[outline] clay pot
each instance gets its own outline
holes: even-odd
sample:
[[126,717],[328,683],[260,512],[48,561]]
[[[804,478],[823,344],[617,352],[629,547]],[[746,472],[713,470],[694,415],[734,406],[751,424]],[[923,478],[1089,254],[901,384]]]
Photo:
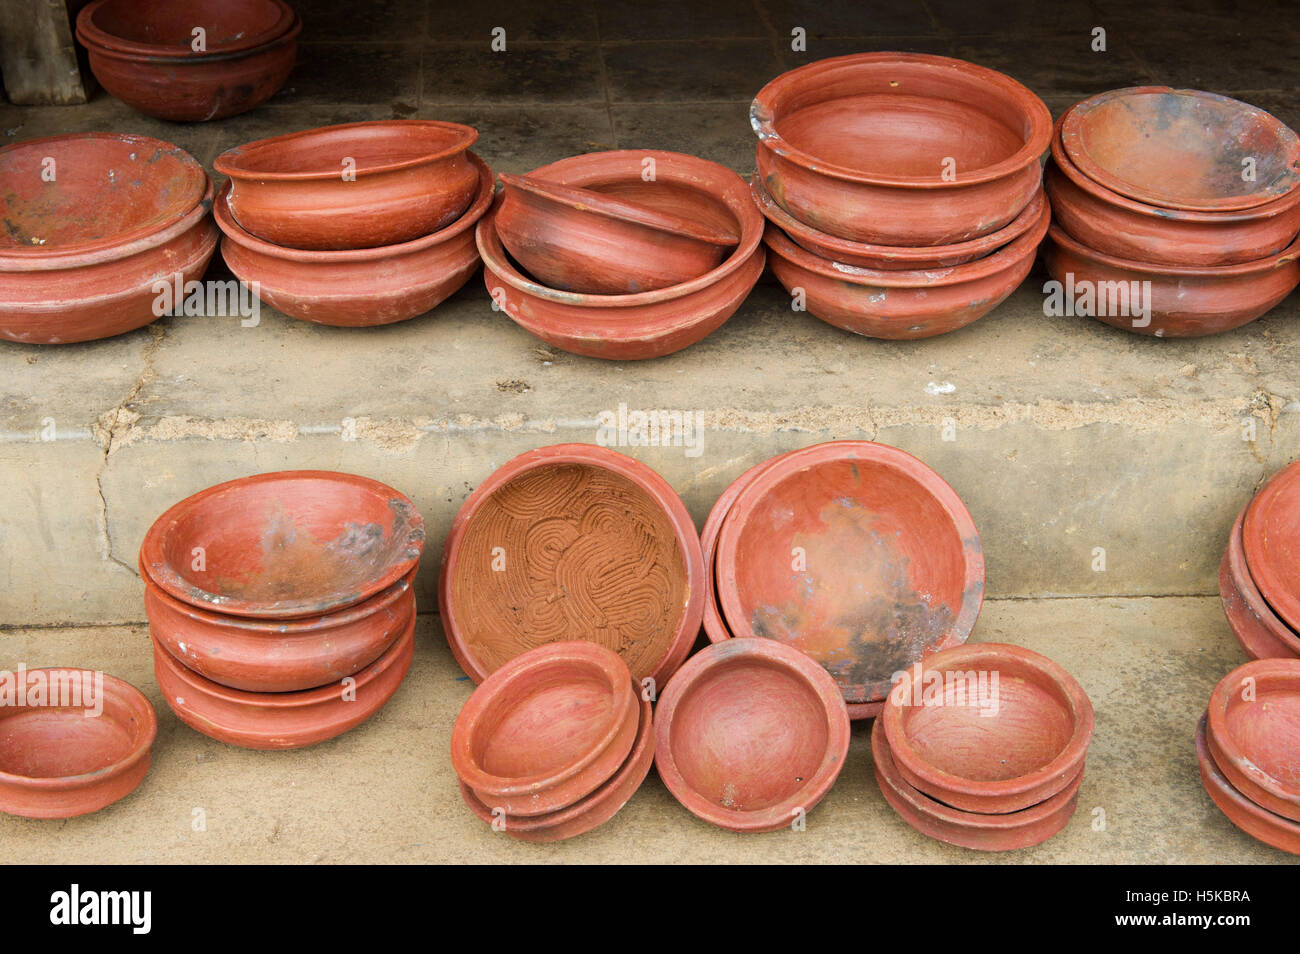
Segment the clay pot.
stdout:
[[586,640],[618,652],[637,682],[650,677],[661,688],[686,658],[699,634],[704,602],[704,570],[693,520],[670,484],[644,464],[611,450],[587,444],[560,444],[523,453],[498,469],[474,490],[455,517],[443,550],[439,589],[440,617],[456,662],[477,683],[529,649],[562,640]]
[[140,551],[141,574],[177,601],[225,615],[279,620],[318,616],[360,604],[414,571],[426,540],[423,518],[410,500],[392,488],[368,478],[333,471],[283,471],[255,475],[218,484],[178,502],[161,515],[146,532]]
[[513,659],[482,681],[456,718],[451,744],[452,761],[458,777],[490,809],[513,816],[537,816],[559,811],[591,794],[615,774],[631,752],[640,721],[636,695],[626,666],[615,652],[590,642],[566,641],[542,646]]
[[[1044,248],[1044,261],[1049,274],[1063,286],[1065,299],[1076,298],[1081,288],[1112,289],[1127,292],[1129,303],[1141,299],[1142,282],[1150,282],[1150,316],[1109,314],[1091,316],[1122,330],[1160,337],[1196,337],[1228,331],[1255,320],[1278,304],[1300,283],[1300,239],[1293,243],[1282,253],[1254,262],[1222,267],[1184,267],[1150,264],[1103,254],[1076,241],[1058,226],[1051,226]],[[1105,309],[1108,313],[1122,310],[1123,298]]]
[[390,120],[336,125],[295,132],[234,147],[217,157],[213,168],[232,179],[227,201],[230,212],[243,229],[264,241],[290,249],[322,251],[362,249],[404,244],[444,229],[460,218],[481,191],[481,168],[467,150],[478,138],[477,130],[461,124],[426,120]]
[[1262,808],[1300,823],[1300,771],[1297,767],[1296,753],[1300,748],[1300,659],[1262,659],[1243,664],[1219,682],[1211,695],[1207,713],[1207,745],[1216,765],[1235,789]]
[[894,673],[907,668],[930,652],[965,642],[979,613],[984,591],[984,561],[978,533],[961,499],[934,471],[901,450],[867,441],[834,441],[777,457],[738,494],[719,536],[714,572],[722,614],[735,637],[762,636],[800,649],[828,669],[848,704],[884,701]]
[[[187,58],[245,51],[261,46],[288,32],[295,19],[294,11],[281,0],[176,0],[165,4],[142,4],[128,0],[93,0],[79,12],[76,27],[84,43],[142,56]],[[194,28],[204,28],[204,51],[194,51]]]
[[966,242],[1005,227],[1016,218],[1038,190],[1042,179],[1038,159],[1048,149],[1052,128],[1050,112],[1036,95],[1008,76],[964,61],[924,54],[873,52],[821,60],[782,74],[759,91],[750,109],[751,124],[758,136],[757,169],[766,191],[792,216],[822,232],[856,242],[890,246],[937,246]]
[[733,639],[706,647],[687,661],[661,694],[655,718],[656,766],[664,785],[694,816],[736,833],[774,831],[788,826],[813,808],[829,791],[845,764],[851,726],[836,684],[823,669],[804,654],[769,639]]
[[1030,808],[1059,794],[1081,775],[1093,730],[1093,709],[1085,691],[1064,669],[1043,655],[1008,644],[984,643],[956,647],[931,656],[903,672],[879,717],[898,773],[912,788],[957,810],[985,814],[1005,814]]
[[[1300,137],[1270,114],[1245,103],[1212,93],[1163,87],[1134,87],[1105,92],[1072,106],[1061,119],[1060,134],[1063,150],[1077,169],[1102,187],[1143,203],[1170,209],[1211,212],[1254,209],[1300,187]],[[1254,180],[1244,178],[1246,159],[1254,164]]]
[[[50,668],[12,672],[15,694],[22,685],[22,697],[0,707],[0,812],[32,818],[68,818],[97,811],[135,791],[148,772],[157,726],[155,713],[147,698],[133,686],[113,676],[82,669]],[[49,704],[55,700],[80,704],[66,707]],[[43,693],[40,705],[31,695],[39,688]]]
[[771,270],[786,290],[804,289],[806,310],[827,323],[854,333],[883,339],[908,340],[932,337],[965,327],[996,307],[1019,286],[1033,266],[1037,248],[1050,224],[1050,208],[1043,202],[1033,229],[1002,249],[976,261],[939,270],[881,270],[845,265],[816,256],[790,241],[778,228],[769,224],[764,241],[771,253]]
[[1245,509],[1235,521],[1220,567],[1219,578],[1220,594],[1226,617],[1238,642],[1247,655],[1255,659],[1300,657],[1300,639],[1272,610],[1259,592],[1248,570],[1241,535]]
[[346,327],[367,327],[404,321],[430,311],[464,285],[479,267],[473,227],[487,210],[493,195],[492,175],[486,164],[471,153],[471,158],[479,170],[480,192],[471,207],[447,228],[410,242],[381,248],[323,252],[288,249],[265,242],[240,227],[228,209],[224,188],[215,205],[215,219],[225,236],[221,253],[232,272],[244,282],[256,285],[258,297],[290,317],[319,324]]
[[[580,155],[536,169],[531,175],[553,182],[614,194],[665,211],[678,211],[692,202],[699,219],[716,228],[739,229],[740,242],[717,268],[687,282],[638,294],[590,295],[549,288],[522,274],[510,261],[496,231],[497,206],[481,222],[475,235],[485,266],[485,282],[497,305],[516,323],[549,344],[573,353],[616,360],[650,358],[672,353],[698,341],[724,323],[741,304],[761,274],[765,258],[761,246],[763,220],[743,179],[716,163],[681,154],[646,150],[629,150]],[[656,180],[650,184],[641,179],[644,158],[655,160]]]
[[962,811],[930,798],[907,783],[898,770],[890,749],[882,721],[878,719],[872,728],[871,739],[876,781],[886,801],[909,826],[923,835],[956,846],[981,851],[1009,851],[1040,844],[1063,830],[1074,813],[1083,776],[1082,770],[1059,792],[1047,800],[1020,811],[1002,814],[984,814]]
[[411,617],[404,632],[377,660],[338,683],[298,692],[255,693],[223,687],[187,669],[153,638],[155,678],[166,702],[181,721],[204,735],[228,744],[254,749],[277,750],[306,747],[337,736],[369,719],[387,703],[404,679],[414,656],[415,616]]
[[1201,716],[1196,735],[1196,745],[1202,783],[1210,797],[1234,825],[1260,842],[1293,854],[1300,854],[1300,824],[1264,809],[1235,789],[1215,762],[1208,748],[1206,736],[1206,716]]
[[1242,544],[1249,573],[1269,606],[1292,631],[1300,630],[1300,462],[1293,462],[1274,475],[1247,506],[1242,526]]

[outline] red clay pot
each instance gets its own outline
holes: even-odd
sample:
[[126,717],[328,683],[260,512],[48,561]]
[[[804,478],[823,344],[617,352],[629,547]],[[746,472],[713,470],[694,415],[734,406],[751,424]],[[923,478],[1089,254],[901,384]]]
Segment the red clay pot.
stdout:
[[845,764],[851,726],[837,687],[824,670],[804,654],[769,639],[734,639],[708,646],[688,660],[661,695],[655,716],[656,766],[665,786],[694,816],[735,833],[775,831],[789,826],[826,796]]
[[[0,706],[0,812],[32,818],[68,818],[97,811],[135,791],[147,773],[157,726],[155,713],[147,698],[137,688],[111,675],[81,669],[51,668],[22,671],[24,699]],[[69,694],[58,701],[81,702],[82,706],[50,706],[61,684]],[[38,686],[47,688],[41,704],[34,704],[31,695]],[[82,686],[101,695],[91,701],[81,692]],[[20,673],[9,673],[16,694]],[[92,711],[103,704],[98,716]],[[102,689],[94,684],[102,677]]]
[[1300,659],[1264,659],[1245,663],[1220,681],[1212,693],[1207,712],[1207,745],[1216,765],[1235,789],[1260,807],[1300,823],[1300,766],[1295,755],[1300,749]]
[[258,239],[236,223],[225,202],[225,188],[215,205],[215,218],[225,236],[221,252],[231,271],[245,283],[257,283],[260,298],[295,319],[333,326],[367,327],[404,321],[430,311],[464,285],[479,267],[473,229],[492,201],[493,189],[492,175],[486,164],[470,153],[480,175],[480,193],[469,209],[447,228],[411,242],[374,249],[322,252],[287,249]]
[[[1240,101],[1211,93],[1162,87],[1134,87],[1105,92],[1072,106],[1061,119],[1060,135],[1065,154],[1085,176],[1107,189],[1143,203],[1170,209],[1211,212],[1253,209],[1289,193],[1300,184],[1300,137],[1270,114]],[[1255,180],[1243,180],[1243,160],[1255,162]]]
[[1242,544],[1249,573],[1268,604],[1292,631],[1300,630],[1300,462],[1293,462],[1274,475],[1247,506],[1242,527]]
[[715,502],[706,520],[700,535],[701,550],[705,574],[705,604],[703,618],[703,626],[710,642],[719,643],[731,638],[732,634],[723,619],[718,605],[715,572],[716,543],[723,524],[741,490],[748,486],[756,476],[770,464],[772,460],[765,460],[748,469],[733,481]]
[[390,120],[336,125],[295,132],[234,147],[217,157],[213,168],[232,179],[227,201],[230,212],[243,229],[264,241],[290,249],[321,251],[365,249],[407,243],[439,231],[457,221],[481,192],[481,167],[467,150],[478,138],[477,130],[461,124],[428,120]]
[[1247,655],[1255,659],[1300,657],[1300,639],[1272,610],[1259,592],[1248,570],[1242,542],[1242,525],[1245,513],[1244,509],[1234,524],[1219,572],[1220,594],[1226,617],[1238,642]]
[[426,541],[423,517],[409,499],[392,488],[365,477],[330,471],[283,471],[254,475],[215,485],[178,502],[161,515],[145,534],[139,557],[143,575],[175,599],[189,605],[226,615],[278,620],[317,616],[345,609],[372,597],[414,571]]
[[[280,0],[173,0],[165,4],[143,4],[129,0],[92,0],[77,15],[76,28],[84,43],[143,56],[188,58],[249,50],[264,45],[289,31],[295,19],[294,11]],[[193,49],[193,31],[197,26],[205,30],[205,50],[200,53]]]
[[[1052,127],[1050,111],[1029,89],[1001,73],[959,60],[924,54],[874,52],[824,59],[782,74],[758,92],[750,111],[751,124],[758,136],[757,169],[766,191],[792,216],[820,231],[856,242],[892,246],[937,246],[965,242],[1005,227],[1017,217],[1041,186],[1039,158],[1048,148]],[[945,161],[956,162],[947,177]]]
[[413,615],[403,633],[376,661],[338,683],[300,692],[252,693],[221,686],[186,668],[154,639],[154,666],[156,680],[167,704],[182,722],[204,735],[229,744],[251,749],[278,750],[305,747],[337,736],[369,719],[388,702],[404,678],[413,660],[415,619]]
[[984,562],[978,533],[961,499],[934,471],[906,453],[886,445],[863,441],[834,441],[792,452],[777,458],[739,493],[721,529],[715,563],[719,602],[730,631],[737,637],[763,636],[800,649],[829,670],[848,703],[871,703],[885,700],[894,673],[907,668],[930,652],[962,643],[969,637],[984,597]]
[[932,655],[904,673],[891,692],[880,717],[898,773],[907,783],[927,796],[958,810],[983,814],[1005,814],[1027,809],[1059,794],[1081,775],[1093,730],[1093,710],[1087,695],[1074,678],[1049,658],[1015,645],[983,643],[956,647]]
[[875,775],[882,795],[899,816],[913,829],[926,836],[956,846],[981,851],[1009,851],[1040,844],[1063,830],[1074,813],[1083,776],[1082,769],[1064,789],[1047,800],[1020,811],[1002,814],[982,814],[959,810],[930,798],[907,783],[898,770],[889,747],[882,721],[878,719],[872,728],[871,738]]
[[1292,854],[1300,854],[1300,824],[1262,808],[1234,788],[1215,762],[1208,748],[1206,736],[1206,716],[1201,716],[1196,735],[1196,745],[1202,783],[1213,801],[1235,826],[1260,842]]
[[699,634],[704,602],[704,569],[693,519],[669,484],[646,465],[615,451],[587,444],[560,444],[527,452],[506,463],[480,484],[462,505],[444,545],[439,586],[440,617],[456,662],[477,683],[525,651],[555,641],[582,639],[618,652],[638,683],[649,676],[660,689],[686,657]]

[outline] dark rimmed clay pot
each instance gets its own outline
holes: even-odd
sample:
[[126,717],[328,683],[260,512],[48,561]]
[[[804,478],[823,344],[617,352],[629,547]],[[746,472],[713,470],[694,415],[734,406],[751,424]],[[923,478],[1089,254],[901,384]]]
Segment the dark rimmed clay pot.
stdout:
[[932,337],[965,327],[994,309],[1018,287],[1034,265],[1037,248],[1050,225],[1050,208],[1043,201],[1033,228],[1000,250],[972,262],[943,269],[903,270],[867,269],[826,260],[797,245],[771,223],[765,235],[772,272],[786,290],[804,289],[806,310],[825,322],[856,334],[891,340],[910,340]]
[[167,704],[182,722],[210,738],[240,747],[265,750],[280,750],[306,747],[337,736],[365,722],[388,702],[403,680],[413,659],[415,620],[413,615],[405,631],[376,661],[338,683],[300,692],[276,693],[252,693],[221,686],[186,668],[153,639],[155,678]]
[[475,274],[480,262],[472,229],[491,205],[494,187],[491,170],[475,154],[469,154],[479,173],[479,193],[470,208],[447,228],[407,243],[379,248],[341,251],[309,251],[286,249],[260,240],[239,226],[225,205],[225,189],[215,205],[215,219],[224,234],[221,253],[230,270],[245,283],[257,283],[259,298],[291,317],[313,323],[345,327],[365,327],[395,323],[427,313],[462,287]]
[[1245,514],[1244,508],[1234,523],[1219,571],[1220,596],[1226,617],[1240,646],[1247,655],[1255,659],[1300,657],[1300,639],[1274,612],[1259,592],[1249,572],[1242,543],[1242,526]]
[[1217,806],[1237,828],[1259,841],[1277,849],[1300,855],[1300,824],[1262,808],[1234,788],[1215,762],[1208,748],[1206,736],[1207,717],[1202,716],[1196,732],[1196,747],[1202,783],[1206,791]]
[[706,647],[687,661],[662,692],[655,712],[656,766],[661,780],[682,805],[702,820],[734,832],[777,831],[804,817],[829,791],[845,764],[851,725],[837,686],[824,669],[802,653],[769,639],[732,639]]
[[[719,327],[738,309],[762,273],[764,254],[761,245],[764,221],[743,178],[713,162],[677,153],[648,150],[626,150],[579,155],[539,168],[531,174],[562,184],[593,189],[668,211],[679,211],[687,203],[714,228],[739,228],[740,242],[718,267],[690,281],[658,290],[626,295],[590,295],[552,289],[524,275],[510,260],[496,232],[495,221],[499,203],[480,223],[475,236],[485,265],[485,283],[494,300],[510,319],[549,344],[572,353],[615,360],[633,360],[664,356],[691,345]],[[652,184],[642,180],[643,160],[655,160],[656,179]]]
[[704,569],[693,519],[671,486],[648,466],[617,452],[589,444],[560,444],[523,453],[499,468],[476,488],[459,510],[444,545],[438,591],[441,621],[452,652],[466,674],[478,683],[523,652],[547,643],[581,638],[618,652],[637,681],[650,677],[660,689],[688,655],[700,631],[704,599]]
[[493,813],[464,782],[459,783],[462,798],[474,814],[487,823],[500,825],[505,832],[522,841],[541,843],[561,841],[586,833],[610,820],[630,799],[644,781],[653,763],[654,739],[651,701],[642,693],[640,704],[637,735],[631,751],[623,765],[603,784],[589,795],[568,807],[552,813],[529,817],[519,817]]
[[890,246],[937,246],[965,242],[1002,228],[1015,219],[1041,186],[1039,159],[1048,148],[1052,129],[1051,114],[1041,100],[1023,85],[999,72],[959,60],[925,54],[873,52],[821,60],[782,74],[759,91],[750,109],[751,125],[758,136],[757,169],[767,191],[790,215],[820,231],[856,242]]
[[1078,792],[1083,780],[1082,769],[1065,788],[1049,799],[1020,811],[1003,814],[982,814],[958,810],[931,798],[909,785],[898,771],[888,744],[882,722],[878,719],[872,727],[871,739],[875,776],[881,792],[887,802],[906,823],[920,834],[959,847],[984,851],[1009,851],[1033,846],[1048,840],[1066,827],[1077,806]]
[[182,603],[225,615],[282,620],[317,616],[361,603],[410,574],[418,563],[425,541],[424,519],[410,499],[385,484],[364,477],[333,471],[282,471],[254,475],[218,484],[185,498],[164,512],[146,532],[139,555],[142,572],[156,585]]
[[591,642],[569,641],[544,645],[514,658],[483,681],[458,714],[451,738],[451,759],[458,778],[486,805],[507,815],[529,817],[549,814],[572,806],[605,784],[629,757],[640,722],[636,693],[626,666],[617,653]]
[[[1065,155],[1084,175],[1108,190],[1146,204],[1175,210],[1222,212],[1254,209],[1300,187],[1300,137],[1268,112],[1227,97],[1195,90],[1148,86],[1110,90],[1074,105],[1061,117],[1060,136]],[[1249,159],[1256,165],[1253,181],[1243,177],[1244,161]]]
[[231,178],[226,200],[230,213],[244,230],[264,241],[291,249],[315,251],[364,249],[408,243],[448,227],[466,212],[480,190],[480,169],[467,150],[479,138],[476,129],[462,124],[429,120],[383,120],[313,128],[240,145],[220,154],[214,162],[215,170]]
[[1292,631],[1300,631],[1300,462],[1293,462],[1274,474],[1246,507],[1242,528],[1242,543],[1249,573],[1268,604]]
[[[88,670],[61,668],[26,670],[26,692],[35,691],[37,681],[49,689],[43,698],[48,702],[56,693],[55,679],[70,693],[59,700],[86,703],[85,685],[93,695],[97,678],[102,676],[102,697],[91,700],[92,714],[87,714],[87,706],[11,705],[0,707],[0,812],[32,818],[68,818],[98,811],[136,790],[148,772],[157,726],[154,708],[139,690],[117,677]],[[102,704],[98,716],[92,711]]]
[[886,698],[893,676],[931,652],[965,642],[978,616],[984,592],[984,560],[977,530],[961,499],[939,475],[914,457],[887,445],[864,441],[834,441],[778,456],[738,494],[720,532],[715,560],[715,578],[723,618],[736,637],[762,636],[798,648],[826,667],[837,682],[847,704],[878,703]]
[[1224,677],[1212,692],[1207,711],[1207,745],[1217,767],[1236,790],[1264,809],[1300,823],[1300,771],[1296,755],[1300,750],[1300,659],[1263,659],[1246,663]]
[[[132,0],[93,0],[78,13],[76,27],[84,43],[142,56],[187,58],[245,51],[262,46],[289,31],[295,19],[294,11],[281,0],[174,0],[160,4],[139,3]],[[205,31],[203,52],[193,50],[193,30],[200,27]]]
[[891,692],[880,717],[897,772],[909,785],[931,798],[962,811],[983,814],[1005,814],[1025,810],[1062,792],[1082,773],[1094,726],[1092,703],[1078,682],[1055,662],[1033,651],[1007,644],[981,643],[956,647],[928,656],[919,666],[905,671]]
[[1229,331],[1255,320],[1276,306],[1300,283],[1300,239],[1281,253],[1255,262],[1219,267],[1187,267],[1150,264],[1103,254],[1078,242],[1055,224],[1049,230],[1043,256],[1047,270],[1069,295],[1071,289],[1124,289],[1130,296],[1150,281],[1150,316],[1131,313],[1136,309],[1130,305],[1128,315],[1108,313],[1123,310],[1123,299],[1094,318],[1122,330],[1159,337],[1196,337]]

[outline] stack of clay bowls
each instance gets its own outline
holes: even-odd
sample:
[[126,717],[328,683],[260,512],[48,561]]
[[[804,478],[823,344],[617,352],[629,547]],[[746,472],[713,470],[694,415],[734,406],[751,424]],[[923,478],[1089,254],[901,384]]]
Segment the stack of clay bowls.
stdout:
[[143,113],[170,121],[200,121],[218,119],[248,111],[271,97],[283,86],[294,66],[301,21],[282,0],[171,0],[165,3],[141,3],[136,0],[93,0],[78,13],[75,38],[86,48],[92,73],[108,93]]
[[164,314],[156,286],[161,281],[172,287],[179,273],[181,285],[202,276],[219,236],[211,218],[212,184],[201,166],[187,153],[166,141],[119,133],[78,133],[24,142],[0,148],[0,222],[0,337],[14,341],[45,344],[78,342],[114,336],[144,326]]
[[941,651],[901,673],[882,713],[873,726],[871,741],[877,781],[887,802],[914,830],[947,843],[976,850],[1001,851],[1036,845],[1061,831],[1074,813],[1094,724],[1091,702],[1079,683],[1051,659],[1017,646],[984,642]]
[[[1116,327],[1155,336],[1188,337],[1224,332],[1258,318],[1281,301],[1300,281],[1300,187],[1300,138],[1276,118],[1248,104],[1206,92],[1153,86],[1112,90],[1074,105],[1060,118],[1051,144],[1052,158],[1045,179],[1054,219],[1046,249],[1047,270],[1062,285],[1067,315],[1090,315]],[[1140,309],[1131,303],[1145,288],[1150,292]]]
[[876,51],[821,60],[780,75],[758,93],[751,108],[751,124],[759,139],[753,193],[769,224],[766,235],[772,269],[779,281],[811,314],[848,331],[879,338],[904,339],[929,337],[966,326],[1000,304],[1028,274],[1051,217],[1041,186],[1040,157],[1048,150],[1052,117],[1043,102],[1023,85],[993,70],[946,57]]
[[376,326],[405,320],[429,311],[464,285],[480,264],[472,229],[491,204],[495,184],[488,166],[468,149],[478,137],[472,126],[430,120],[393,120],[336,125],[287,134],[238,146],[218,156],[213,167],[231,178],[218,195],[214,214],[224,236],[221,253],[234,275],[256,288],[261,299],[295,319],[336,326]]
[[252,476],[213,486],[173,505],[148,529],[139,554],[158,685],[176,716],[199,732],[230,744],[263,749],[296,748],[331,738],[365,721],[387,702],[404,677],[414,653],[415,604],[412,584],[424,542],[424,521],[409,499],[381,483],[354,475],[320,471],[287,471]]
[[701,339],[725,322],[746,298],[764,268],[763,221],[742,178],[716,163],[678,153],[630,150],[595,153],[564,159],[520,176],[503,176],[504,192],[478,227],[476,236],[494,306],[526,330],[551,345],[576,354],[619,360],[649,358],[675,352]]
[[653,762],[655,746],[650,695],[635,684],[625,662],[614,652],[591,642],[563,641],[540,646],[511,660],[479,685],[458,715],[452,734],[452,760],[465,804],[486,823],[523,841],[554,842],[583,834],[611,819],[641,786]]
[[1295,755],[1300,749],[1300,659],[1259,659],[1236,668],[1217,685],[1195,735],[1202,782],[1208,794],[1233,824],[1261,842],[1293,854],[1300,854],[1300,766]]

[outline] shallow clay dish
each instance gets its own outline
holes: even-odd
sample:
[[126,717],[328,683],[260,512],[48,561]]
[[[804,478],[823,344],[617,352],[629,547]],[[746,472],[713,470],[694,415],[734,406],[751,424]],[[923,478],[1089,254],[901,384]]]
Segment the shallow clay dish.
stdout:
[[389,120],[329,126],[291,133],[238,146],[217,156],[213,168],[232,179],[227,208],[241,227],[264,241],[291,249],[324,251],[372,248],[402,244],[435,233],[457,221],[480,191],[480,170],[468,151],[478,137],[477,130],[461,124],[428,120]]
[[984,562],[978,533],[961,499],[933,470],[901,450],[868,441],[835,441],[779,456],[739,493],[721,531],[714,565],[722,615],[736,637],[762,636],[798,648],[823,665],[837,681],[847,704],[879,702],[887,698],[892,676],[933,651],[965,642],[979,613],[984,591]]
[[694,815],[717,826],[736,832],[774,831],[786,827],[815,806],[831,788],[845,763],[851,726],[836,684],[822,668],[802,653],[769,639],[732,639],[709,646],[689,659],[662,693],[655,713],[656,767],[667,789]]
[[1005,227],[1017,217],[1041,186],[1039,158],[1048,148],[1053,126],[1047,106],[1026,87],[1001,73],[959,60],[925,54],[875,52],[824,59],[782,74],[761,89],[750,108],[751,125],[758,136],[757,169],[766,190],[790,215],[822,232],[857,242],[890,246],[936,246],[966,242]]
[[1247,654],[1255,659],[1300,657],[1300,638],[1276,614],[1263,598],[1250,575],[1242,543],[1242,526],[1245,513],[1244,508],[1234,523],[1220,568],[1219,577],[1220,595],[1225,614],[1238,642]]
[[911,827],[923,835],[960,847],[985,851],[1008,851],[1040,844],[1064,829],[1076,809],[1078,793],[1083,777],[1082,770],[1062,791],[1045,801],[1020,811],[1002,814],[982,814],[959,810],[935,800],[909,785],[899,772],[892,756],[881,719],[872,726],[871,740],[875,774],[882,795],[899,816]]
[[1219,682],[1212,693],[1207,712],[1207,743],[1215,763],[1233,787],[1260,807],[1300,823],[1300,659],[1262,659],[1243,664]]
[[1052,660],[1022,647],[993,643],[963,645],[931,655],[917,668],[906,669],[886,702],[880,718],[898,774],[918,791],[955,809],[982,814],[1003,814],[1025,810],[1060,793],[1081,774],[1093,730],[1093,710],[1087,695],[1074,678]]
[[[46,704],[0,706],[0,812],[34,818],[68,818],[97,811],[135,791],[147,773],[157,727],[155,713],[147,698],[135,687],[113,676],[81,669],[53,668],[26,670],[24,690],[27,699],[40,687]],[[78,705],[56,706],[47,703],[55,699]]]
[[1294,631],[1300,630],[1300,462],[1294,462],[1275,474],[1247,506],[1242,529],[1242,542],[1249,572],[1263,597],[1282,620]]
[[1206,737],[1207,718],[1203,715],[1197,727],[1196,745],[1202,783],[1207,792],[1218,807],[1236,827],[1259,841],[1292,854],[1300,854],[1300,823],[1266,810],[1235,789],[1216,763],[1209,750]]
[[[1061,118],[1060,138],[1066,155],[1083,174],[1107,189],[1141,202],[1170,209],[1212,212],[1252,209],[1285,195],[1300,185],[1300,138],[1271,114],[1242,102],[1208,92],[1163,87],[1136,87],[1107,91],[1075,105]],[[1254,180],[1244,178],[1247,160],[1254,165]]]
[[[86,43],[142,56],[191,58],[196,56],[236,53],[264,45],[288,31],[295,20],[293,10],[281,0],[175,0],[160,4],[141,3],[130,0],[93,0],[78,13],[77,28]],[[204,29],[203,51],[196,51],[193,47],[195,28]]]

